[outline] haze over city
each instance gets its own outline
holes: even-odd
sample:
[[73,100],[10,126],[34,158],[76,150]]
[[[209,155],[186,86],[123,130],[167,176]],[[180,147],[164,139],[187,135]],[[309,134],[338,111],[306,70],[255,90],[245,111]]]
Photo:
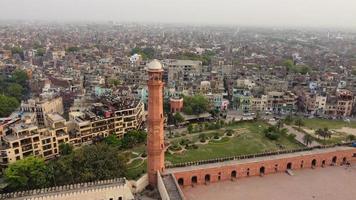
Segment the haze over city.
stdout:
[[0,20],[37,20],[56,21],[60,22],[67,21],[104,21],[111,20],[121,22],[139,22],[172,23],[226,25],[268,26],[311,27],[339,27],[356,29],[356,1],[350,0],[295,0],[291,1],[279,0],[182,0],[86,0],[0,0]]
[[0,200],[34,200],[217,200],[356,200],[356,119],[356,0],[109,0],[0,0]]

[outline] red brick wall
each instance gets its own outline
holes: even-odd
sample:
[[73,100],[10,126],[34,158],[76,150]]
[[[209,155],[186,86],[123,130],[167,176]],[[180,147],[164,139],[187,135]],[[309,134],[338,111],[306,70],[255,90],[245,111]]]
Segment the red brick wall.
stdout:
[[213,168],[208,168],[189,171],[183,172],[174,173],[175,177],[180,185],[183,178],[183,186],[188,186],[192,185],[192,177],[196,176],[197,182],[196,184],[206,184],[205,177],[206,175],[210,175],[210,183],[215,182],[228,180],[232,180],[232,172],[235,171],[237,172],[237,178],[247,177],[249,172],[249,176],[256,176],[260,175],[260,171],[261,167],[265,167],[265,175],[280,172],[285,172],[287,168],[288,163],[291,163],[292,170],[297,170],[303,168],[312,168],[312,162],[315,158],[316,163],[315,167],[322,167],[322,162],[325,161],[325,166],[329,166],[333,165],[332,161],[333,157],[337,157],[336,165],[341,165],[343,161],[345,157],[347,162],[356,162],[356,157],[352,157],[356,152],[356,148],[348,150],[306,155],[293,157],[255,162],[234,165],[230,165]]
[[182,112],[183,106],[183,99],[170,99],[170,111],[173,112]]

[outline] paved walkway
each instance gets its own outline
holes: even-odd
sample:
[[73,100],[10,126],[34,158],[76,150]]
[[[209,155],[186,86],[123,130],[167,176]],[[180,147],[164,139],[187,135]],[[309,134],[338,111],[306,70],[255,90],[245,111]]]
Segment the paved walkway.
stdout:
[[[296,138],[295,139],[303,144],[304,144],[304,142],[303,138],[305,134],[296,130],[291,126],[287,125],[284,125],[284,128],[287,128],[289,133],[295,134],[296,136]],[[312,147],[321,145],[321,144],[315,141],[313,141],[310,145],[309,143],[309,147]]]

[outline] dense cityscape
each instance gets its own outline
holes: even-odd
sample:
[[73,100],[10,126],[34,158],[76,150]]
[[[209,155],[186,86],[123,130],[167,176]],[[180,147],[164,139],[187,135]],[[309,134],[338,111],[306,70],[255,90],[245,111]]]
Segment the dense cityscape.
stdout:
[[[226,187],[226,180],[236,181],[239,177],[262,176],[272,173],[285,172],[290,176],[298,177],[297,169],[331,166],[342,166],[350,171],[336,171],[332,174],[349,173],[349,179],[355,179],[356,141],[356,31],[316,28],[275,28],[244,26],[203,26],[154,23],[124,23],[113,21],[98,23],[59,23],[18,21],[1,21],[0,26],[0,82],[1,86],[0,105],[0,181],[1,199],[216,199],[223,189],[201,196],[211,188],[210,183]],[[265,196],[244,196],[248,199],[271,199]],[[235,199],[232,191],[221,199]],[[314,192],[318,199],[334,199],[325,197]],[[355,193],[345,194],[344,199],[350,199]],[[313,177],[301,173],[299,177]]]

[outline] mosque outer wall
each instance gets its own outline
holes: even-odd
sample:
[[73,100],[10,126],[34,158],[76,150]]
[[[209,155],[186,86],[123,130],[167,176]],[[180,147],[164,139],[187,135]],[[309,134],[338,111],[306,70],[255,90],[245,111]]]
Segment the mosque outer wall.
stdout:
[[[261,175],[260,171],[263,166],[264,168],[264,175],[276,173],[285,172],[287,168],[288,163],[291,163],[291,170],[298,170],[304,168],[313,168],[312,163],[315,158],[315,168],[320,167],[326,167],[334,165],[340,165],[344,164],[348,162],[356,162],[356,147],[355,149],[351,149],[332,152],[311,154],[309,155],[301,155],[293,157],[268,160],[268,159],[261,161],[233,165],[229,165],[211,168],[207,167],[208,168],[173,173],[174,177],[176,178],[178,183],[183,186],[188,186],[204,184],[230,180],[237,179],[250,176],[257,176]],[[209,180],[210,181],[206,181],[207,175],[210,175]],[[333,159],[336,155],[336,161],[337,162],[333,163]],[[234,176],[234,171],[236,172],[236,176]],[[324,160],[326,162],[323,164]]]

